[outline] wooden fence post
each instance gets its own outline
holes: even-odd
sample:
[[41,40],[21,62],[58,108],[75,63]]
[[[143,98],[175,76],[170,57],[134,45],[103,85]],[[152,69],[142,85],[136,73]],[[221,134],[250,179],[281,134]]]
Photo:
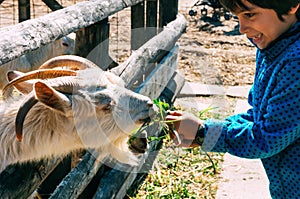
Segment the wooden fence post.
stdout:
[[19,3],[18,7],[19,15],[19,22],[22,22],[27,20],[30,19],[30,0],[18,0],[18,5]]
[[161,28],[168,24],[170,22],[176,19],[176,15],[178,14],[178,0],[159,0],[159,27]]
[[56,0],[41,0],[53,11],[58,10],[63,8],[63,6],[59,4]]
[[131,50],[135,50],[142,46],[145,41],[145,11],[144,13],[145,6],[145,2],[141,2],[131,7]]
[[109,68],[112,68],[118,65],[109,55],[109,22],[107,17],[99,22],[96,23],[92,25],[77,31],[76,36],[75,54],[84,57],[92,61],[96,64],[102,69],[105,70]]
[[45,180],[44,179],[41,185],[40,185],[38,189],[39,194],[43,196],[43,198],[49,197],[63,178],[71,171],[71,154],[70,154],[64,158],[61,163],[59,163],[57,167],[51,172]]
[[147,0],[146,3],[146,41],[147,41],[153,37],[157,34],[157,23],[158,25],[157,16],[158,4],[157,0]]
[[157,34],[158,18],[157,19],[158,1],[156,0],[145,0],[145,1],[131,7],[131,49],[134,50],[138,49],[140,47],[147,41]]

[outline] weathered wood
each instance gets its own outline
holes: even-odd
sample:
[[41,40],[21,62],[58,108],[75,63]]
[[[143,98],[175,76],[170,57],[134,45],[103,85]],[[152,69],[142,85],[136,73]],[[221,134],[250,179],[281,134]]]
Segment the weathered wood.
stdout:
[[176,19],[176,15],[178,14],[178,0],[160,0],[159,9],[159,27],[163,27],[175,19]]
[[157,34],[158,22],[157,12],[158,10],[158,4],[157,0],[147,0],[146,3],[146,41],[147,41],[153,37]]
[[[171,22],[166,26],[162,32],[150,40],[141,47],[138,51],[134,51],[132,55],[124,62],[117,67],[112,69],[116,74],[120,74],[121,77],[125,82],[128,87],[129,88],[133,87],[135,81],[144,74],[145,71],[147,71],[148,63],[155,63],[159,59],[162,54],[167,53],[171,50],[176,42],[185,30],[186,28],[186,21],[183,15],[178,15],[177,19]],[[137,70],[137,66],[141,66],[138,68]]]
[[[92,179],[92,178],[96,173],[98,169],[102,166],[102,162],[96,161],[96,159],[103,159],[97,156],[97,153],[93,153],[93,156],[89,155],[83,158],[83,159],[68,175],[62,182],[55,191],[51,197],[51,199],[66,198],[75,198],[79,196],[79,195],[84,189]],[[167,55],[166,60],[158,65],[159,70],[156,70],[156,72],[161,72],[164,68],[169,71],[169,67],[175,67],[170,71],[173,71],[172,75],[177,67],[177,63],[170,65],[169,61],[174,60],[173,56],[177,57],[177,54],[173,53],[178,50],[178,47],[175,47],[176,50],[172,50],[168,57]],[[156,83],[162,85],[167,83],[161,83],[166,81],[166,79],[168,83],[172,76],[167,76],[164,78],[160,78],[161,82],[157,80],[154,85],[152,79],[154,79],[161,74],[152,73],[153,78],[149,77],[143,85],[149,88],[152,86],[156,86]],[[151,92],[151,89],[142,89],[142,87],[137,92],[147,96],[151,96],[153,100],[154,99],[158,98],[161,93],[164,89],[164,87],[158,87],[156,92]],[[140,66],[136,65],[136,68],[132,70],[139,70]],[[76,189],[70,189],[70,187],[73,187],[76,186]],[[128,168],[131,170],[131,167]],[[115,185],[110,185],[113,186]]]
[[[160,97],[165,100],[165,102],[169,104],[173,104],[173,101],[174,103],[176,97],[178,96],[182,89],[185,83],[185,79],[183,75],[177,71],[176,71],[171,79],[168,83],[168,84],[164,89],[161,96]],[[172,96],[170,99],[169,96]]]
[[46,160],[42,160],[38,162],[31,162],[20,165],[12,165],[8,167],[0,174],[0,194],[1,198],[25,198],[29,197],[32,192],[36,190],[41,183],[62,160],[64,158],[57,158],[59,159]]
[[179,47],[175,46],[168,55],[164,57],[162,61],[154,68],[148,76],[146,80],[138,87],[136,91],[139,93],[146,93],[149,98],[150,96],[150,99],[154,99],[158,96],[160,95],[160,94],[166,86],[173,75],[176,69],[176,67],[178,63],[178,59]]
[[41,0],[53,11],[55,11],[63,8],[63,6],[59,4],[56,0]]
[[62,180],[71,170],[71,154],[67,156],[66,156],[58,166],[44,179],[42,183],[39,187],[38,189],[38,193],[43,196],[43,198],[49,197],[53,192],[56,188],[57,186]]
[[76,167],[72,169],[72,170],[64,179],[59,185],[51,196],[50,199],[62,199],[77,198],[83,191],[92,179],[102,165],[103,164],[99,160],[103,159],[99,153],[95,150],[91,150],[85,154],[83,158],[84,161],[79,162]]
[[[22,54],[28,49],[39,46],[53,39],[69,33],[79,29],[79,27],[85,27],[91,24],[95,21],[100,21],[93,18],[79,16],[87,13],[88,16],[94,15],[98,19],[105,19],[106,14],[110,15],[115,12],[128,6],[134,5],[140,1],[133,1],[127,2],[126,0],[115,2],[104,0],[87,1],[88,7],[84,4],[80,4],[63,9],[55,12],[63,16],[60,21],[64,21],[64,23],[59,22],[51,23],[47,27],[47,19],[42,17],[33,21],[35,23],[30,23],[24,22],[18,25],[13,26],[15,31],[17,30],[17,38],[24,37],[21,41],[17,42],[8,35],[12,34],[12,30],[9,28],[0,29],[0,33],[2,33],[3,38],[0,38],[0,58],[1,56],[0,62]],[[185,29],[186,23],[182,15],[176,21],[168,26],[159,39],[154,37],[152,42],[144,44],[138,51],[147,52],[145,53],[136,52],[143,58],[142,63],[139,59],[133,58],[121,66],[117,67],[116,71],[123,75],[122,77],[128,80],[132,78],[139,78],[144,73],[134,73],[138,71],[137,64],[140,68],[147,67],[147,62],[149,65],[158,61],[164,53],[170,51],[172,47]],[[39,171],[32,171],[32,167],[18,169],[22,171],[22,175],[17,171],[14,172],[19,174],[17,178],[13,178],[5,173],[0,175],[0,195],[16,198],[22,198],[36,189],[42,181],[57,164],[61,159],[57,159],[44,162],[39,167],[43,168],[43,174]],[[77,197],[95,174],[96,173],[95,168],[102,168],[100,163],[98,161],[89,159],[89,161],[96,162],[95,165],[88,165],[89,169],[84,170],[84,166],[86,166],[86,159],[84,159],[83,163],[76,166],[79,166],[83,164],[83,168],[79,168],[75,175],[79,174],[80,177],[75,177],[80,180],[80,185],[75,184],[77,193],[74,193]],[[59,29],[51,33],[48,32],[44,33],[38,29],[45,27],[51,31],[53,31],[53,27]],[[71,18],[68,16],[74,16],[82,19],[77,19],[77,24],[70,22]],[[49,18],[54,22],[57,15],[51,13]],[[3,41],[9,40],[13,41],[9,45],[5,46],[5,42],[1,43]],[[11,52],[12,56],[3,55],[4,52]],[[127,85],[129,86],[133,85],[132,81],[126,81]],[[20,33],[22,29],[26,30],[23,35]],[[34,34],[34,30],[38,30],[38,34]],[[12,180],[2,181],[10,177]],[[41,176],[38,180],[37,178],[32,176]],[[32,43],[29,43],[24,44],[25,41]],[[66,190],[71,188],[66,186]],[[159,92],[152,96],[155,97]],[[128,74],[134,74],[132,77]],[[25,179],[22,181],[18,180],[20,179]],[[66,198],[74,198],[70,197],[66,196]],[[86,177],[86,180],[81,179]],[[57,190],[60,190],[60,185]],[[1,178],[3,176],[7,178]],[[32,175],[31,172],[35,173]],[[21,182],[26,182],[25,184]],[[55,194],[53,196],[55,199]]]
[[[37,48],[41,45],[48,43],[61,36],[67,34],[76,30],[107,18],[106,16],[110,15],[127,7],[131,7],[142,0],[128,0],[118,1],[98,0],[96,1],[92,1],[79,3],[76,5],[54,12],[40,18],[26,21],[16,25],[0,29],[1,36],[0,41],[0,63],[3,63],[17,57],[25,52],[25,51]],[[16,198],[24,197],[36,189],[44,179],[35,177],[40,176],[39,172],[34,169],[36,167],[33,163],[32,167],[29,166],[20,168],[21,172],[14,171],[17,175],[12,174],[17,178],[12,178],[4,171],[0,177],[0,195]],[[37,167],[44,168],[43,171],[45,173],[44,177],[50,173],[55,168],[62,158],[45,160]],[[24,186],[22,182],[27,182]],[[19,179],[25,179],[20,181]]]
[[[142,175],[146,173],[151,169],[153,162],[162,143],[162,140],[156,141],[151,142],[148,152],[144,154],[141,160],[143,163],[136,167],[128,167],[126,171],[121,164],[117,164],[113,169],[105,173],[105,175],[101,178],[99,186],[97,191],[93,199],[115,199],[124,198],[128,189],[133,183],[137,176],[141,174]],[[182,87],[184,83],[184,77],[181,75],[178,76],[174,75],[175,80],[178,80],[175,87],[174,86],[173,81],[169,87],[170,88],[175,89],[170,92],[166,93],[162,93],[160,97],[164,101],[164,95],[168,99],[174,99],[177,94],[176,92],[179,92]],[[147,133],[153,135],[158,136],[161,132],[161,127],[156,123],[147,128]]]
[[108,19],[109,18],[106,18],[92,25],[82,29],[81,30],[76,32],[76,39],[75,54],[86,58],[92,61],[96,64],[102,69],[105,70],[109,68],[112,68],[118,65],[110,56],[109,53],[109,37],[110,25]]
[[145,7],[145,3],[143,2],[131,7],[131,50],[135,50],[139,48],[141,46],[147,41],[145,37],[145,15],[144,11]]
[[130,7],[144,0],[94,0],[90,1],[81,2],[53,12],[39,18],[28,20],[12,26],[1,28],[0,31],[1,36],[0,39],[0,65],[18,57],[23,54],[31,50],[34,50],[43,45],[50,43],[56,39],[68,34],[80,30],[81,28],[89,26],[104,19],[113,14],[127,7]]
[[30,19],[30,0],[18,0],[18,6],[19,18],[19,22],[22,22],[27,20]]

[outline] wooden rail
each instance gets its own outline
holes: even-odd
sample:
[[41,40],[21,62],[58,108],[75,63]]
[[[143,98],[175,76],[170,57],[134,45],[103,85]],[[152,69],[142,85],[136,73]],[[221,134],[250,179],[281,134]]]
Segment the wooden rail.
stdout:
[[123,9],[137,4],[144,1],[142,0],[120,0],[116,1],[108,0],[90,0],[92,1],[81,2],[63,9],[58,10],[36,19],[28,20],[12,26],[1,28],[0,31],[1,36],[0,39],[0,65],[18,57],[28,51],[36,49],[41,46],[49,43],[63,36],[94,24]]
[[[66,164],[61,168],[70,168],[70,157],[59,158],[27,163],[23,165],[12,165],[0,174],[0,194],[1,198],[26,198],[39,187],[41,191],[47,187],[47,192],[51,192],[50,198],[122,198],[139,173],[149,170],[151,167],[144,165],[151,165],[156,155],[156,151],[155,146],[159,143],[153,143],[150,149],[141,159],[142,162],[141,167],[131,167],[109,160],[100,162],[96,160],[99,154],[95,153],[93,150],[86,152],[81,161],[73,168],[71,172],[67,169],[57,169],[59,165]],[[179,46],[175,45],[186,27],[186,22],[183,16],[179,15],[170,22],[162,29],[156,32],[157,36],[149,35],[150,40],[145,43],[133,46],[138,48],[127,60],[111,70],[120,75],[125,81],[127,88],[148,96],[152,99],[160,98],[172,104],[177,94],[183,86],[184,79],[176,70],[178,62]],[[0,29],[0,33],[4,33],[0,39],[0,62],[3,63],[39,46],[48,43],[61,36],[84,28],[89,28],[106,20],[108,16],[127,7],[136,6],[145,1],[133,0],[112,1],[106,0],[95,0],[77,4],[57,11],[37,19],[26,21],[12,27]],[[158,125],[154,125],[147,129],[148,134],[153,135],[161,132]],[[58,170],[61,172],[54,172],[54,177],[60,184],[52,184],[46,181],[51,177],[51,172]],[[158,2],[147,1],[151,6]],[[16,33],[13,40],[11,34]],[[13,42],[8,43],[9,39]]]

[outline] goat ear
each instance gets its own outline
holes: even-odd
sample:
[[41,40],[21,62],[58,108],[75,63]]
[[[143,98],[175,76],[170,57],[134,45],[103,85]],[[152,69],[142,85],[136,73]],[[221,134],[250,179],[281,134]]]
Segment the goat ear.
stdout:
[[[18,91],[23,94],[25,95],[29,93],[33,90],[33,83],[29,81],[24,82],[20,83],[14,85],[14,86],[17,90]],[[24,73],[17,71],[8,71],[7,76],[7,80],[10,81],[11,81],[16,78],[20,76],[24,75]]]
[[51,87],[46,84],[42,82],[39,81],[34,84],[34,92],[37,100],[42,103],[51,108],[57,111],[64,113],[70,108],[71,104],[70,100],[64,95],[60,93]]

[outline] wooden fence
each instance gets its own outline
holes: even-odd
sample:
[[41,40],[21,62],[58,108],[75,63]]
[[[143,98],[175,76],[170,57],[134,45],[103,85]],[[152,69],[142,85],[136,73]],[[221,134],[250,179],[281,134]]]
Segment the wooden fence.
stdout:
[[[181,14],[176,17],[178,8],[178,1],[162,0],[158,1],[124,0],[91,0],[61,9],[39,18],[25,21],[16,25],[0,29],[0,63],[5,63],[27,52],[57,39],[72,32],[76,32],[76,54],[84,57],[88,56],[89,52],[99,44],[109,38],[109,28],[108,17],[113,14],[126,8],[131,7],[131,26],[132,30],[131,41],[131,49],[135,50],[125,62],[121,63],[113,62],[109,56],[108,45],[102,45],[98,55],[107,59],[91,60],[107,69],[113,70],[126,82],[126,87],[153,99],[160,98],[171,104],[182,87],[185,79],[176,71],[178,60],[179,46],[175,44],[187,27],[185,19]],[[28,198],[36,189],[45,198],[123,198],[131,185],[135,183],[136,176],[145,174],[151,167],[161,143],[154,141],[147,152],[141,158],[142,165],[135,167],[130,167],[109,159],[97,162],[97,154],[92,150],[85,152],[80,162],[72,166],[72,155],[18,165],[12,165],[0,174],[0,198]],[[156,135],[160,133],[159,125],[155,124],[147,128],[148,135]],[[156,27],[154,31],[149,31],[148,27]],[[141,31],[132,31],[138,27]],[[160,10],[158,14],[154,11]]]

